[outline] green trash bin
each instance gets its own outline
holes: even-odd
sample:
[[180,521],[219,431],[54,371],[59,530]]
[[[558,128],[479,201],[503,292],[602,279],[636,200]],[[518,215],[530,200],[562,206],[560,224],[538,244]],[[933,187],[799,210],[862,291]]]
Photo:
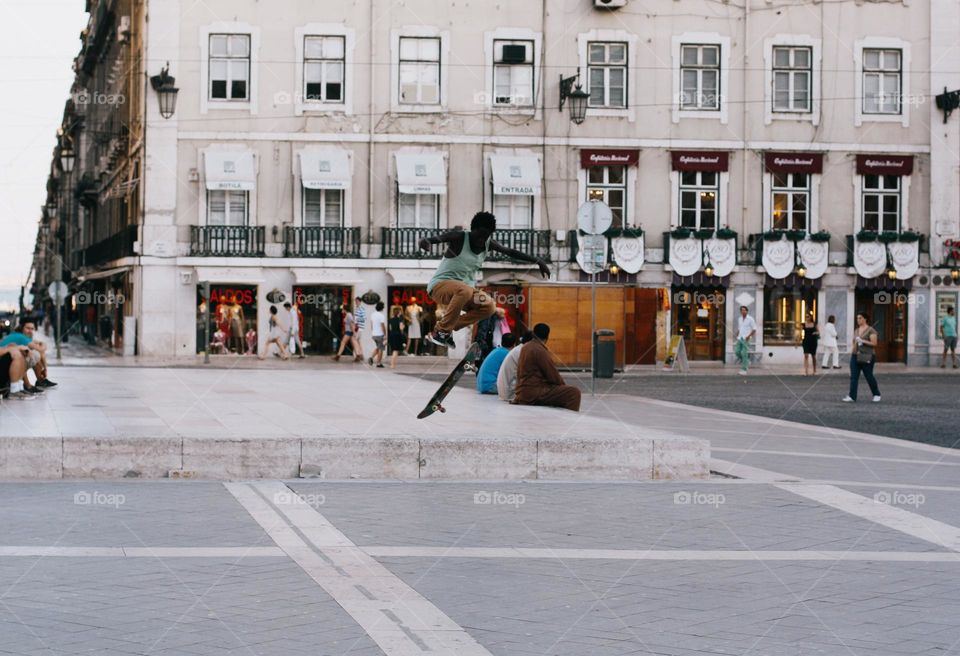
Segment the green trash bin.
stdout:
[[594,335],[594,359],[593,376],[596,378],[612,378],[614,371],[615,349],[616,344],[615,339],[615,331],[608,329],[598,329]]

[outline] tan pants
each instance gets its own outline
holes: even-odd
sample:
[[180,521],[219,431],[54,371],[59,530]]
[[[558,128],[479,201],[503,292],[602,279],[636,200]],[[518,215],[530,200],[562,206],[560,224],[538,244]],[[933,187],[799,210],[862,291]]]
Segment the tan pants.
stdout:
[[459,281],[441,281],[435,285],[430,296],[439,306],[446,306],[442,316],[435,325],[437,329],[447,332],[451,332],[476,323],[494,314],[496,307],[494,299],[488,294]]
[[517,401],[518,404],[545,406],[563,408],[574,411],[579,411],[581,403],[581,393],[580,389],[570,385],[558,385],[545,390],[534,398],[529,399],[524,402]]

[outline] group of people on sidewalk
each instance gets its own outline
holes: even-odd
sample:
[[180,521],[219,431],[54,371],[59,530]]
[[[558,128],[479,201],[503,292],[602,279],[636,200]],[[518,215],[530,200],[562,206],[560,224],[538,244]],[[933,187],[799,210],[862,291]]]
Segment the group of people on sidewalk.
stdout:
[[301,336],[301,328],[300,313],[297,307],[289,302],[285,302],[283,306],[283,311],[279,310],[276,305],[271,305],[269,309],[268,330],[267,338],[264,345],[263,352],[258,355],[258,359],[264,360],[272,345],[277,347],[277,355],[284,360],[290,359],[291,349],[295,354],[299,348],[299,358],[302,359],[306,357],[304,346]]
[[[31,400],[58,385],[49,379],[45,344],[36,338],[36,322],[27,318],[12,332],[0,341],[0,400]],[[36,382],[31,383],[30,376],[32,370]]]

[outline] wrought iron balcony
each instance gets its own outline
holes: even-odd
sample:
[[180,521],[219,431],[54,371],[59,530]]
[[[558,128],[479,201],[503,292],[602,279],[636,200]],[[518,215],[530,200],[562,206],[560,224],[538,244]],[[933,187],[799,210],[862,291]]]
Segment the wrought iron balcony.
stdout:
[[[504,246],[512,248],[532,257],[539,257],[550,263],[551,259],[551,230],[517,229],[502,229],[495,232],[493,238]],[[509,257],[499,253],[492,253],[487,256],[487,261],[510,261]]]
[[190,256],[199,256],[260,257],[265,256],[265,228],[261,226],[252,227],[244,226],[191,226],[191,235]]
[[84,251],[84,265],[92,266],[134,255],[134,244],[138,237],[138,225],[131,225],[125,227],[113,235],[89,246]]
[[389,228],[383,227],[381,231],[381,258],[403,258],[407,259],[426,258],[442,258],[443,250],[443,245],[432,245],[428,251],[421,251],[418,244],[421,239],[439,235],[448,231],[439,229],[417,228]]
[[348,258],[360,258],[360,227],[347,228],[339,227],[297,227],[287,226],[284,230],[284,257]]

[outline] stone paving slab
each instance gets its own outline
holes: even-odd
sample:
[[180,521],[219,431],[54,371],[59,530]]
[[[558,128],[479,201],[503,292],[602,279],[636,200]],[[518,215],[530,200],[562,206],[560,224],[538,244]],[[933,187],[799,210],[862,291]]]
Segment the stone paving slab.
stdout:
[[436,384],[377,370],[251,371],[96,368],[92,369],[60,368],[60,386],[34,401],[0,405],[0,451],[10,456],[0,461],[0,479],[163,477],[173,472],[200,478],[289,478],[304,474],[336,478],[489,478],[620,479],[624,480],[705,478],[708,474],[709,445],[706,440],[572,412],[548,408],[513,406],[468,390],[455,389],[445,402],[449,412],[418,421],[415,416],[435,391]]

